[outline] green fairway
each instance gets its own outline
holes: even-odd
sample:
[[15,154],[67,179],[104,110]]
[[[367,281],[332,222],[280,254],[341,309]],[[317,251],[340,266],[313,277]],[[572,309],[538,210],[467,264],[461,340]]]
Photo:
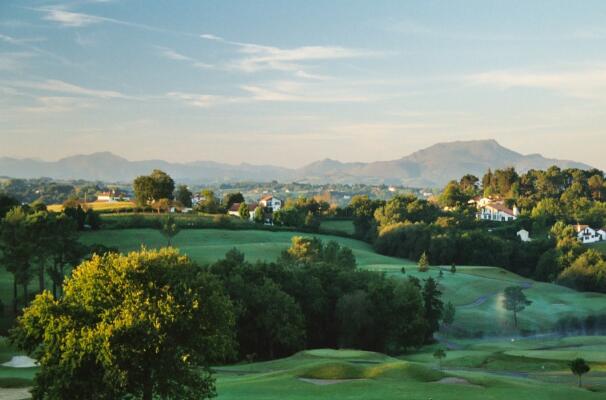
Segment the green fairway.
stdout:
[[323,229],[331,231],[342,232],[350,235],[354,233],[354,226],[352,220],[326,220],[321,222],[321,229]]
[[[271,361],[215,367],[219,399],[248,399],[252,400],[279,399],[375,399],[379,400],[414,399],[492,399],[497,400],[522,399],[602,399],[606,392],[606,362],[598,360],[599,355],[591,356],[591,352],[604,353],[606,336],[587,337],[538,337],[515,340],[462,340],[449,343],[459,349],[448,351],[440,369],[432,355],[438,345],[428,346],[412,353],[397,358],[374,352],[351,350],[317,349],[300,352],[290,357]],[[0,399],[6,392],[2,388],[26,386],[31,383],[35,369],[20,369],[0,367]],[[576,379],[568,369],[568,361],[572,358],[586,355],[592,370],[583,377],[583,388],[576,387]],[[12,350],[3,339],[0,343],[0,356],[4,361]]]
[[[591,293],[580,293],[567,288],[551,284],[535,282],[499,268],[487,267],[459,266],[455,275],[449,272],[450,267],[443,267],[443,278],[438,278],[440,267],[432,267],[429,272],[421,273],[412,261],[378,255],[369,244],[352,239],[325,235],[314,235],[323,240],[334,240],[352,249],[356,257],[359,267],[388,274],[400,278],[415,276],[422,279],[431,276],[439,280],[446,301],[451,301],[458,307],[453,331],[466,335],[484,335],[499,336],[516,334],[510,313],[501,307],[502,293],[505,287],[513,285],[522,285],[528,297],[534,303],[519,315],[521,328],[536,331],[550,331],[560,318],[573,316],[580,319],[606,312],[606,295]],[[248,260],[273,260],[290,245],[291,237],[298,235],[311,235],[293,232],[276,232],[253,230],[190,229],[182,231],[174,240],[175,246],[199,263],[210,263],[222,257],[229,249],[236,247],[245,253]],[[104,230],[84,233],[81,241],[87,244],[99,243],[117,247],[122,251],[138,250],[142,245],[152,248],[166,245],[166,240],[157,230],[145,229],[125,230]],[[405,275],[400,271],[405,267]]]
[[[585,388],[580,389],[575,386],[576,378],[568,371],[566,361],[551,361],[562,348],[557,347],[532,357],[502,355],[502,349],[510,347],[510,341],[492,342],[479,350],[464,341],[459,344],[464,349],[448,352],[442,370],[438,368],[432,356],[435,345],[398,359],[377,353],[348,350],[329,350],[325,349],[305,351],[288,358],[269,362],[237,365],[217,368],[219,399],[350,399],[499,399],[594,399],[603,398],[606,387],[606,377],[600,364],[592,363],[592,371],[584,377]],[[568,342],[558,339],[559,346],[581,346],[585,338],[571,338]],[[542,340],[527,339],[519,342],[522,347],[541,348]],[[600,343],[606,344],[606,337],[596,337]]]

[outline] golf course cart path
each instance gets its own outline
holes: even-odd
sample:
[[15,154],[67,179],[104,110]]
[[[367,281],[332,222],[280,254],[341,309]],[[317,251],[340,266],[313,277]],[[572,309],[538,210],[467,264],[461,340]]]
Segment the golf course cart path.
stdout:
[[[498,292],[494,292],[480,296],[470,303],[458,306],[460,308],[471,308],[479,306],[486,302],[488,299],[498,295],[502,291],[496,291]],[[533,282],[527,281],[526,281],[519,283],[519,286],[523,289],[529,289],[533,287]]]
[[463,378],[455,377],[446,377],[436,382],[439,384],[448,384],[459,385],[463,385],[471,387],[483,388],[482,386],[470,383],[470,382]]
[[320,386],[332,385],[337,384],[350,382],[357,381],[364,381],[368,379],[321,379],[301,378],[297,378],[301,381],[312,384]]

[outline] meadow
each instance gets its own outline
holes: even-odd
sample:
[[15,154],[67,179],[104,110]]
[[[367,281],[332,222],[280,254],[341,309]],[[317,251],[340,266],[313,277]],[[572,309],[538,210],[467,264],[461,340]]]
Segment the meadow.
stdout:
[[[98,212],[118,212],[126,210],[131,210],[136,206],[134,202],[128,201],[104,202],[94,202],[83,203],[82,207],[86,209],[92,209]],[[63,212],[63,205],[59,204],[54,204],[47,206],[47,210],[54,212]]]

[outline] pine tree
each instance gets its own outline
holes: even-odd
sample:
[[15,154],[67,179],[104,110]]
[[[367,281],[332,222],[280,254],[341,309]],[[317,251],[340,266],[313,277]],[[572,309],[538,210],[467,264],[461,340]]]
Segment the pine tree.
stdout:
[[426,252],[423,252],[418,262],[418,267],[420,272],[427,272],[429,269],[429,263],[428,258],[426,254]]

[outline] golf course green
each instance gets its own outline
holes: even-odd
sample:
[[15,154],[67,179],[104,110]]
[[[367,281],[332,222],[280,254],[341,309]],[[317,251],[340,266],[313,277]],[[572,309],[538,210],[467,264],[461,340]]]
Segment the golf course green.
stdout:
[[[576,377],[571,374],[567,365],[569,355],[565,349],[572,347],[582,354],[598,346],[606,345],[606,337],[574,337],[565,339],[553,339],[538,338],[509,341],[474,341],[457,343],[458,350],[448,351],[446,358],[439,367],[432,355],[437,345],[425,348],[412,354],[394,358],[381,354],[361,351],[320,349],[301,352],[288,358],[269,362],[239,365],[217,368],[219,399],[330,399],[438,399],[602,399],[606,388],[606,363],[591,360],[592,371],[583,377],[584,387],[578,389]],[[532,353],[547,346],[552,346],[541,354]]]

